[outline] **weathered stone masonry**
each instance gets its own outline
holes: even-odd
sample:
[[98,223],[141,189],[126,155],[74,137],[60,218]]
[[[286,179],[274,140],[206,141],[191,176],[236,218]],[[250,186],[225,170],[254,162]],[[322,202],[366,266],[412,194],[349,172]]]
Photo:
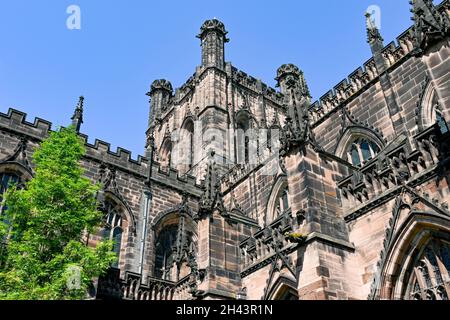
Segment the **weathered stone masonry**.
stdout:
[[[120,148],[114,153],[106,142],[96,140],[92,146],[82,133],[88,151],[82,163],[88,177],[104,187],[98,199],[105,214],[105,231],[87,237],[91,245],[106,235],[116,240],[120,262],[98,281],[96,298],[153,299],[261,299],[448,299],[450,288],[449,132],[447,121],[450,117],[449,0],[436,6],[429,0],[414,0],[412,4],[414,25],[386,46],[378,29],[367,15],[368,42],[373,57],[313,104],[303,72],[291,63],[277,69],[278,91],[239,70],[225,60],[225,44],[229,41],[224,24],[216,19],[205,21],[198,36],[201,42],[201,64],[183,86],[174,91],[170,82],[163,79],[153,81],[149,93],[150,107],[145,156],[133,161],[129,152]],[[7,114],[0,114],[0,174],[3,180],[14,176],[25,182],[33,176],[32,151],[51,131],[51,123],[40,119],[28,123],[24,113],[10,109]],[[267,129],[279,129],[279,137],[268,141],[239,140],[239,133],[260,132]],[[82,127],[84,98],[80,98],[71,121],[78,130]],[[186,161],[178,164],[175,157],[180,151]],[[250,160],[248,155],[252,148],[258,152]]]

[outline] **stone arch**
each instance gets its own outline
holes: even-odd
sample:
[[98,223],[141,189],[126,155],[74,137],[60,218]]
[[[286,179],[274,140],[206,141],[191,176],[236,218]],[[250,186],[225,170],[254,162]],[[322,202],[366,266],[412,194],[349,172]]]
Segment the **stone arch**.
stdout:
[[195,255],[198,239],[197,223],[192,219],[191,215],[181,212],[180,208],[173,208],[158,215],[154,220],[152,224],[154,243],[154,257],[153,255],[154,265],[153,276],[159,278],[166,280],[175,281],[175,282],[191,273],[190,259],[189,255]]
[[282,192],[288,188],[288,183],[286,175],[279,175],[276,180],[272,187],[266,206],[266,212],[264,218],[264,223],[263,221],[264,226],[268,226],[271,223],[276,219],[276,211],[281,192]]
[[251,113],[248,109],[242,109],[236,112],[234,121],[235,125],[235,148],[236,162],[240,164],[249,163],[251,158],[257,155],[258,149],[258,140],[256,135],[259,129],[258,123],[255,117]]
[[376,280],[372,298],[377,299],[404,299],[407,293],[408,285],[412,269],[418,258],[431,239],[436,238],[445,238],[450,242],[450,217],[440,214],[432,212],[422,212],[412,211],[409,216],[401,225],[395,234],[391,243],[386,250],[386,256],[381,263],[378,281]]
[[180,158],[178,162],[183,165],[182,171],[187,171],[191,169],[195,163],[195,150],[194,152],[195,142],[194,140],[195,136],[195,122],[193,116],[189,116],[185,118],[181,127],[180,141],[181,145],[181,151]]
[[118,259],[114,266],[116,267],[125,264],[126,258],[125,254],[126,242],[130,233],[135,231],[133,226],[134,222],[134,219],[132,214],[120,198],[108,191],[106,191],[102,206],[102,210],[104,213],[104,223],[102,231],[102,238],[106,240],[114,240],[113,250],[117,255]]
[[381,150],[386,146],[384,140],[381,135],[380,135],[374,131],[364,127],[354,125],[356,126],[350,126],[346,128],[339,138],[334,151],[335,155],[342,158],[345,154],[348,147],[353,141],[359,138],[366,138],[371,141],[372,141],[378,145]]
[[0,163],[0,215],[3,213],[7,206],[8,205],[3,205],[3,193],[7,190],[9,186],[14,185],[20,189],[24,187],[26,182],[32,179],[33,175],[30,169],[19,162],[12,161],[10,162],[6,162]]
[[163,141],[160,148],[159,154],[159,158],[161,162],[161,164],[165,167],[171,167],[172,163],[172,158],[173,144],[170,137],[166,137]]
[[31,180],[33,176],[33,174],[29,168],[18,162],[2,162],[4,163],[0,163],[0,174],[3,173],[9,173],[17,175],[20,179],[23,182]]
[[249,123],[249,128],[254,129],[258,129],[259,127],[258,122],[253,114],[247,109],[241,109],[235,113],[235,121],[236,127],[240,121],[248,121]]
[[296,288],[297,284],[295,281],[284,276],[280,276],[274,283],[270,289],[267,294],[267,300],[299,300],[298,292]]
[[418,105],[418,109],[416,113],[416,120],[419,130],[422,131],[438,123],[441,128],[441,131],[444,131],[442,126],[446,125],[446,129],[448,132],[448,127],[447,122],[445,118],[438,101],[438,97],[435,89],[431,81],[426,80],[423,90],[419,99]]
[[381,136],[374,131],[361,126],[351,126],[346,128],[346,129],[339,139],[334,153],[339,157],[358,167],[362,166],[369,161],[377,157],[377,156],[385,146],[385,144]]

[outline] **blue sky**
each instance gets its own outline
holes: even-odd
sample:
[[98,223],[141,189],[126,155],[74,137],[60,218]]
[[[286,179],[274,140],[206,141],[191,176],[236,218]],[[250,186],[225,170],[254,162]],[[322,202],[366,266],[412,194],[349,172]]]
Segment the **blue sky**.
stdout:
[[[4,113],[11,107],[27,112],[31,122],[36,115],[50,121],[55,125],[68,125],[79,95],[85,95],[85,120],[81,131],[89,136],[90,143],[96,138],[112,143],[113,148],[120,146],[133,151],[133,158],[143,153],[149,99],[145,95],[153,79],[166,78],[177,88],[193,74],[200,61],[199,40],[195,38],[203,21],[215,17],[224,22],[231,40],[226,46],[226,59],[240,69],[274,87],[276,70],[282,63],[294,63],[304,70],[314,101],[371,57],[366,35],[363,15],[368,5],[378,5],[381,9],[381,31],[386,44],[393,40],[411,24],[408,0],[278,1],[163,1],[49,0],[33,1],[16,0],[0,2],[0,112]],[[77,4],[81,10],[81,30],[70,30],[66,28],[67,6]]]

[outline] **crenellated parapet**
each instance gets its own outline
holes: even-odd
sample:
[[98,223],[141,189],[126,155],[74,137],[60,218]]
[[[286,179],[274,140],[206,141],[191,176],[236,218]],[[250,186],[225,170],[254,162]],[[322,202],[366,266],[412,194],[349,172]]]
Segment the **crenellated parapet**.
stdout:
[[[122,171],[132,175],[143,181],[148,177],[148,159],[140,155],[133,159],[131,152],[123,148],[119,147],[115,151],[111,150],[111,144],[96,138],[93,143],[88,142],[89,137],[83,134],[79,134],[85,145],[86,149],[85,159],[91,160],[99,164],[104,164],[113,166]],[[39,143],[43,140],[48,137],[52,130],[52,126],[51,122],[36,117],[33,122],[26,121],[26,113],[10,108],[7,114],[0,113],[0,129],[26,139],[35,143]],[[197,184],[195,177],[179,173],[176,169],[167,169],[156,162],[153,162],[152,170],[153,174],[152,179],[160,183],[165,184],[179,190],[188,190],[198,197],[201,193],[201,186]]]
[[284,105],[283,104],[283,94],[275,89],[271,87],[259,80],[236,68],[236,67],[232,66],[231,71],[231,78],[234,83],[247,89],[251,90],[257,94],[261,94],[267,99],[280,106]]
[[[332,89],[311,105],[310,109],[312,124],[314,128],[327,119],[332,115],[341,107],[349,103],[356,97],[369,88],[371,84],[379,80],[379,71],[377,70],[374,58],[372,57],[361,67],[357,69]],[[396,38],[396,42],[391,42],[380,50],[386,68],[384,72],[390,73],[405,60],[415,54],[415,49],[417,36],[415,27],[413,25]],[[440,16],[445,17],[448,4],[448,1],[444,1],[439,5],[435,7]]]

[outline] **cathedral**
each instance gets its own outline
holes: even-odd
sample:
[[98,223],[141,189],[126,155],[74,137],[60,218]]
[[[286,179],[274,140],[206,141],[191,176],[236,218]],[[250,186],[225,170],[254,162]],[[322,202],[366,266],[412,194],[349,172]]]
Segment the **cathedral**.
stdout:
[[[412,0],[412,26],[387,45],[370,15],[366,15],[368,42],[372,57],[316,101],[312,100],[302,71],[294,64],[283,64],[274,74],[278,88],[273,88],[233,66],[225,57],[228,34],[223,23],[216,19],[204,21],[197,36],[201,44],[201,63],[182,86],[174,90],[169,80],[154,80],[147,94],[150,100],[145,154],[134,159],[126,149],[110,150],[110,144],[97,140],[92,145],[82,131],[84,98],[80,97],[71,121],[85,143],[86,153],[81,163],[88,178],[102,185],[98,200],[104,215],[104,224],[97,234],[86,234],[88,245],[94,245],[102,239],[112,239],[118,260],[104,275],[96,280],[92,299],[156,300],[238,299],[243,300],[320,300],[374,299],[447,300],[450,294],[450,132],[450,0],[435,5],[432,0]],[[52,130],[50,122],[37,118],[30,122],[23,111],[11,109],[0,115],[0,196],[11,182],[22,182],[33,178],[32,152]]]

